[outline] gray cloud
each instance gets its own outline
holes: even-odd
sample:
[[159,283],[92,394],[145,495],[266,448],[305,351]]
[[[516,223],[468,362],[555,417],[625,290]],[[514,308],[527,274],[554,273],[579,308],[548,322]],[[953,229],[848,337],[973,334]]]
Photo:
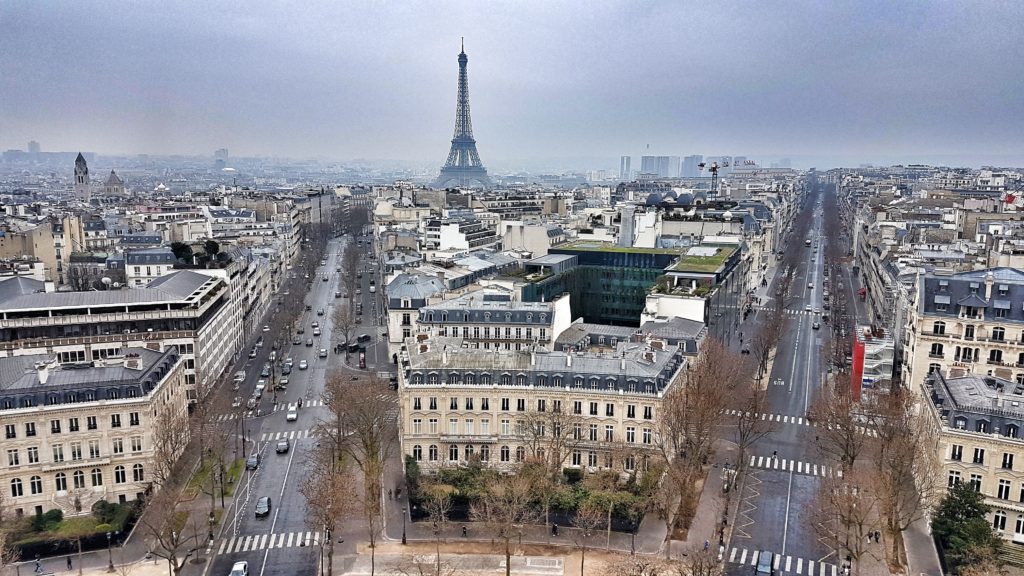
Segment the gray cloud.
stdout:
[[566,156],[611,157],[650,151],[664,154],[723,153],[857,158],[998,155],[1023,157],[1024,51],[1015,28],[1024,18],[1024,6],[1015,2],[773,2],[385,3],[368,1],[337,3],[56,3],[7,2],[0,5],[0,147],[22,147],[32,138],[48,149],[85,149],[111,153],[206,153],[225,145],[235,154],[400,159],[441,163],[446,154],[453,124],[459,36],[466,36],[475,131],[484,163],[509,167]]

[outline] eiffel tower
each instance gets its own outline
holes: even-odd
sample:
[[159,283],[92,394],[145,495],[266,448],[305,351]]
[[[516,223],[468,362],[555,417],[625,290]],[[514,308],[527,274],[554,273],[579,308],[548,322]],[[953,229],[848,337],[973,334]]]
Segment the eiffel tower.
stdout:
[[434,186],[440,188],[450,185],[465,186],[475,182],[484,187],[489,187],[491,183],[486,171],[480,160],[472,130],[468,91],[467,56],[462,45],[462,50],[458,56],[459,70],[457,107],[456,112],[456,124],[449,155]]

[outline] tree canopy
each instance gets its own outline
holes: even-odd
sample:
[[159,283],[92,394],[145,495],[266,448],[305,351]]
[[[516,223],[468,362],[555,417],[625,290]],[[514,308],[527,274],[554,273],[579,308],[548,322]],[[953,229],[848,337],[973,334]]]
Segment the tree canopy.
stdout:
[[933,533],[942,548],[949,570],[954,573],[958,573],[976,560],[992,557],[998,549],[999,540],[986,517],[991,508],[984,503],[984,496],[974,489],[974,484],[959,482],[952,486],[940,503],[932,520]]

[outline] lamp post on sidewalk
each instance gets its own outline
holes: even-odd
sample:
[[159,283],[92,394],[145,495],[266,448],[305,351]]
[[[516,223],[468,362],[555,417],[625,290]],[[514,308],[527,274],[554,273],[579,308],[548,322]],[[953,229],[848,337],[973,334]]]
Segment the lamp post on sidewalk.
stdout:
[[112,560],[112,532],[106,532],[106,536],[108,543],[108,572],[114,572],[115,570]]
[[403,505],[402,512],[403,527],[402,538],[402,545],[407,545],[406,526],[406,518],[407,508]]
[[631,521],[631,550],[630,554],[635,556],[635,538],[637,527],[637,523],[635,519]]

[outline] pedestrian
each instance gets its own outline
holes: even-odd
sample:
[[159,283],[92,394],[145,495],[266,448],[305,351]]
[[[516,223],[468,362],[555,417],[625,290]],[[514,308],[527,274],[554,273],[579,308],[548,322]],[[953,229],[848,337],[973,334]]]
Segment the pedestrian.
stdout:
[[708,551],[710,542],[706,539],[703,546],[703,551]]
[[390,489],[388,491],[388,496],[389,500],[392,500],[393,498],[393,491],[394,490]]
[[35,573],[41,573],[42,571],[42,565],[39,559],[38,554],[35,561]]
[[467,528],[464,524],[462,527],[462,535],[465,539],[467,536]]
[[401,498],[401,488],[396,488],[395,493],[396,500]]
[[69,571],[73,569],[71,556],[70,555],[66,557],[66,561],[67,569]]
[[554,523],[552,525],[552,536],[558,536],[558,525]]

